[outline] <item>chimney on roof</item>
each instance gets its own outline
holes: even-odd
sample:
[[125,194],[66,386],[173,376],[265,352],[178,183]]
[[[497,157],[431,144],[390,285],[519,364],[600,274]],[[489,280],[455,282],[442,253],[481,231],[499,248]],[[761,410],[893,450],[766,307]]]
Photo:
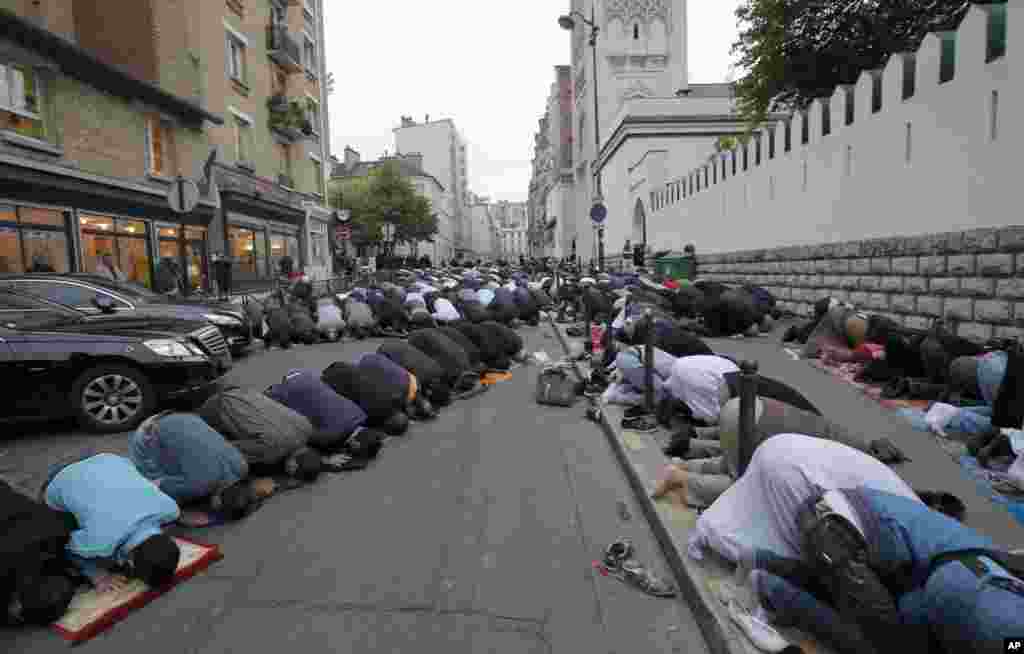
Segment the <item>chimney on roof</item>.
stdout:
[[429,123],[430,121],[430,116],[431,115],[427,114],[425,116],[425,123]]
[[402,116],[401,119],[402,127],[410,127],[415,125],[415,121],[409,116]]

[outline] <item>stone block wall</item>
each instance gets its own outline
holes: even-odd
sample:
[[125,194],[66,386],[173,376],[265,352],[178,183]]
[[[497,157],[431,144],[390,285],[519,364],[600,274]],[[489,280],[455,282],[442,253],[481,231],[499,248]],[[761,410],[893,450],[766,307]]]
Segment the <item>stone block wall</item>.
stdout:
[[749,283],[765,287],[776,296],[780,307],[801,315],[813,314],[813,302],[830,295],[871,312],[883,314],[910,328],[927,328],[936,317],[956,318],[959,322],[958,333],[964,337],[981,340],[993,337],[1024,337],[1024,225],[907,237],[901,237],[699,255],[699,278],[728,283]]

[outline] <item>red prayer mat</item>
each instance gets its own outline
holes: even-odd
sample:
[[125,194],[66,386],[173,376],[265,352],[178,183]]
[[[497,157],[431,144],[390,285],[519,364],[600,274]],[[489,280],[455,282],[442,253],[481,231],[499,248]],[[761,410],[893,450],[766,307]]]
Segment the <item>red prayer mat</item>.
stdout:
[[65,615],[53,625],[55,631],[74,645],[89,640],[124,618],[131,612],[148,604],[180,583],[193,577],[223,557],[218,546],[205,545],[180,537],[174,537],[182,553],[174,580],[159,589],[152,589],[139,580],[133,580],[122,589],[101,593],[90,587],[79,591],[73,599]]
[[867,396],[873,399],[886,408],[893,409],[912,408],[926,410],[932,401],[927,400],[897,399],[881,398],[882,386],[856,381],[857,376],[863,371],[864,363],[841,363],[827,364],[819,359],[807,359],[809,364],[852,385]]

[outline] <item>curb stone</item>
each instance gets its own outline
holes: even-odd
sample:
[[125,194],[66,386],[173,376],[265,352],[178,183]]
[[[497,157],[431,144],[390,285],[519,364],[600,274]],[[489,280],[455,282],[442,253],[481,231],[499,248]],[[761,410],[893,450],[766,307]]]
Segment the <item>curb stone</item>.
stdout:
[[[660,467],[669,463],[654,435],[620,431],[613,423],[625,414],[621,407],[605,406],[600,409],[600,426],[611,447],[662,550],[681,595],[686,598],[709,649],[716,654],[756,654],[760,652],[731,619],[724,605],[715,597],[712,588],[715,584],[733,577],[732,566],[712,552],[706,552],[703,561],[693,560],[687,552],[689,535],[696,523],[698,511],[667,502],[652,500],[646,479],[653,479]],[[782,635],[809,654],[829,654],[829,650],[798,632],[780,629]],[[567,339],[560,326],[552,321],[552,327],[565,353],[570,351]],[[580,379],[585,379],[579,363],[573,361],[573,369]],[[589,400],[591,407],[598,406],[597,400]]]

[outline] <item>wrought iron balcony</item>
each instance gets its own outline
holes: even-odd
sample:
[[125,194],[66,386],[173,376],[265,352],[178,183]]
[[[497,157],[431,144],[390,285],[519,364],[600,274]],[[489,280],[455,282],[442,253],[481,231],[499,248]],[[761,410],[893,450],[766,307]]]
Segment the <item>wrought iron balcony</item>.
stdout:
[[303,71],[301,48],[298,41],[291,36],[284,25],[270,25],[267,29],[267,48],[269,56],[289,73],[296,73]]

